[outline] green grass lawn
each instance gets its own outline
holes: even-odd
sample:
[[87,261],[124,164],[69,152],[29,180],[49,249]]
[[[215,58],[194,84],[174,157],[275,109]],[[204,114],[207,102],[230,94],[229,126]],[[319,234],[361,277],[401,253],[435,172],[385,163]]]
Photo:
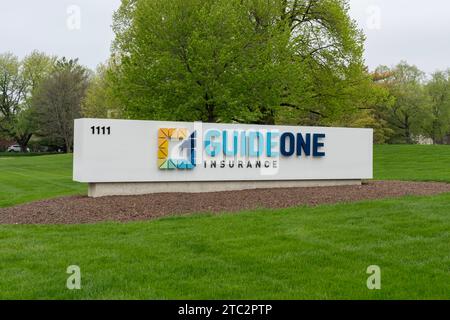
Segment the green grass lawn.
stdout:
[[423,181],[437,181],[450,182],[450,145],[377,145],[374,149],[374,178],[381,180],[400,180]]
[[[0,299],[75,298],[79,299],[90,298],[100,299],[119,298],[167,299],[171,298],[262,299],[448,299],[450,295],[450,193],[438,196],[406,198],[324,206],[314,208],[304,207],[279,210],[263,210],[233,214],[184,216],[137,223],[104,223],[89,225],[51,226],[0,226]],[[0,207],[54,196],[85,193],[87,186],[71,182],[71,157],[66,155],[35,157],[0,158]],[[375,175],[377,179],[428,180],[450,181],[450,146],[375,146]],[[67,276],[66,269],[69,265],[80,265],[82,274],[82,290],[72,291],[65,288]],[[366,268],[370,265],[380,265],[382,274],[382,289],[373,291],[366,288]]]
[[83,184],[77,183],[72,181],[72,155],[47,155],[45,156],[19,156],[15,157],[7,156],[0,156],[0,207],[4,207],[31,201],[59,196],[75,194],[87,194],[87,186]]
[[[0,226],[0,275],[0,298],[34,299],[39,298],[71,298],[120,299],[124,298],[163,299],[179,298],[200,299],[384,299],[449,298],[450,290],[450,194],[440,196],[377,201],[352,204],[278,210],[264,210],[237,214],[205,215],[159,219],[155,221],[123,224],[109,223],[94,225],[54,226]],[[69,265],[79,265],[82,276],[82,290],[72,291],[65,288],[67,275],[65,271]],[[377,291],[368,290],[366,286],[366,268],[370,265],[377,265],[381,267],[382,289]]]

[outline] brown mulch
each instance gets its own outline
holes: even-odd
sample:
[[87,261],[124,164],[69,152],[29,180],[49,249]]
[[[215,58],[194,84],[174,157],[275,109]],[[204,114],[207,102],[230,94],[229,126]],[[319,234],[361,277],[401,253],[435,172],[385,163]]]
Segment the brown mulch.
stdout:
[[280,189],[265,189],[207,193],[188,194],[184,193],[169,193],[134,196],[120,196],[97,198],[89,198],[85,196],[76,196],[59,198],[35,202],[8,208],[0,208],[0,224],[66,224],[89,223],[104,221],[133,221],[150,219],[175,214],[185,214],[199,212],[233,212],[250,209],[263,208],[282,208],[305,205],[313,206],[321,204],[329,204],[365,200],[400,197],[407,195],[431,195],[450,192],[450,184],[443,183],[384,181],[377,181],[359,186],[315,187]]

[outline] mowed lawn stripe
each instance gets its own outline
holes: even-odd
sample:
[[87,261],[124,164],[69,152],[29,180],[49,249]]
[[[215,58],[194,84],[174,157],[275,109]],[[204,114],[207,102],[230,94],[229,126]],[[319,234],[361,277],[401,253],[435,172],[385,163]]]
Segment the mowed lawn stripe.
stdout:
[[[1,259],[0,298],[84,298],[201,299],[416,299],[446,299],[450,291],[450,194],[429,197],[414,197],[309,208],[305,207],[280,210],[262,210],[229,215],[197,215],[134,223],[104,223],[92,225],[53,226],[0,226],[0,245]],[[67,265],[80,265],[82,273],[82,290],[70,291],[65,288]],[[380,265],[382,272],[382,290],[372,291],[366,288],[366,268],[370,265]]]
[[379,180],[435,181],[450,182],[450,145],[376,145],[374,148],[374,177]]
[[21,157],[0,157],[0,207],[5,207],[27,202],[43,199],[66,195],[79,194],[86,194],[87,190],[87,185],[78,183],[72,181],[72,155],[47,155],[45,156]]

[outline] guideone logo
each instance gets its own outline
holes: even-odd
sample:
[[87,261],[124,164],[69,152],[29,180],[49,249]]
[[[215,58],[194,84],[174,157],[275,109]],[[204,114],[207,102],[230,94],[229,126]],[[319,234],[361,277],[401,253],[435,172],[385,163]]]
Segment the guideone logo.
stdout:
[[[213,129],[206,131],[201,142],[202,150],[202,167],[207,168],[277,168],[278,164],[277,159],[281,157],[322,157],[326,156],[325,147],[326,134],[320,133],[303,133],[281,132],[277,130],[222,130]],[[191,170],[197,166],[196,160],[197,134],[196,130],[188,136],[188,130],[184,128],[180,129],[172,128],[163,128],[158,130],[158,167],[162,170]],[[178,153],[185,156],[170,157],[170,142],[179,142]]]
[[[158,130],[158,167],[162,170],[173,170],[177,169],[184,170],[188,170],[193,169],[196,165],[196,134],[195,130],[188,138],[188,130],[184,128],[163,128]],[[186,159],[169,158],[169,145],[170,141],[183,141],[179,147],[181,152],[186,149]]]

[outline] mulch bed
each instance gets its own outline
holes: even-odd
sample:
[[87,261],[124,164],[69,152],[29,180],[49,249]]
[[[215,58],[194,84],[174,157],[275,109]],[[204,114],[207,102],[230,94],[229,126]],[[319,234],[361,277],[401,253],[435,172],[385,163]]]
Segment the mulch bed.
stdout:
[[311,206],[336,203],[399,197],[409,195],[432,195],[450,192],[450,184],[441,183],[387,181],[377,181],[359,186],[315,187],[280,189],[265,189],[223,192],[189,194],[183,193],[167,193],[136,196],[120,196],[97,198],[89,198],[85,196],[64,197],[30,203],[13,207],[0,209],[0,224],[66,224],[93,223],[103,221],[129,221],[146,220],[169,215],[202,212],[233,212],[261,208],[282,208],[305,205]]

